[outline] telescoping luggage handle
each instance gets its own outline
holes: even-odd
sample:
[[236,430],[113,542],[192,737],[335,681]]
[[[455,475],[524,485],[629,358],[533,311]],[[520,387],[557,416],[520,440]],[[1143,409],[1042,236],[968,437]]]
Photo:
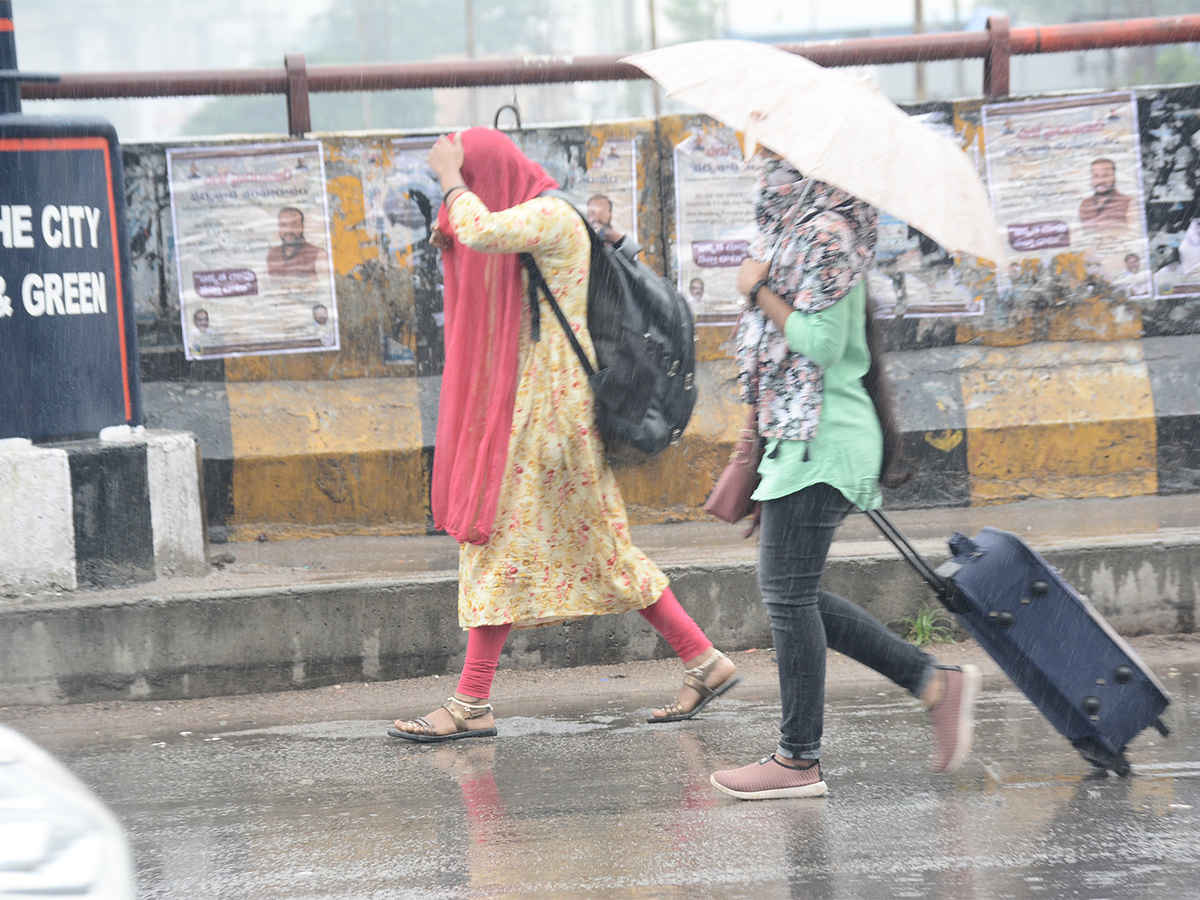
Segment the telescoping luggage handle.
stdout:
[[961,564],[949,559],[939,570],[931,566],[916,550],[889,517],[879,509],[867,510],[866,514],[881,532],[896,548],[917,573],[936,593],[940,602],[953,613],[964,614],[969,608],[947,576],[961,568]]

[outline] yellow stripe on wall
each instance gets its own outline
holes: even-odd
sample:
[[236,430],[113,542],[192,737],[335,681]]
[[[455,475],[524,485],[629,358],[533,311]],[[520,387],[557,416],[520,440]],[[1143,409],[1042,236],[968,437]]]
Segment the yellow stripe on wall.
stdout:
[[233,524],[272,523],[287,525],[321,525],[348,523],[364,526],[423,527],[428,490],[422,455],[423,444],[417,380],[411,379],[347,379],[333,382],[289,381],[227,384],[233,448]]
[[1103,344],[1053,343],[992,350],[981,354],[960,376],[968,432],[968,462],[973,504],[1032,498],[1136,496],[1157,492],[1156,424],[1151,383],[1139,342],[1123,341]]

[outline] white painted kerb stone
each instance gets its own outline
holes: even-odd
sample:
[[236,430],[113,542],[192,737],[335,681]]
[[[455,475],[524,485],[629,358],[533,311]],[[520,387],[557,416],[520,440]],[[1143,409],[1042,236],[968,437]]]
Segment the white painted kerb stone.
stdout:
[[207,568],[199,447],[196,437],[189,432],[147,432],[147,454],[156,573],[160,577],[176,575],[204,575]]
[[207,570],[198,441],[190,432],[147,430],[142,427],[114,426],[100,431],[100,441],[128,441],[146,444],[147,464],[156,576],[203,575]]
[[63,450],[37,448],[27,438],[0,439],[0,582],[6,589],[59,588],[73,590],[77,587],[71,478],[67,453]]

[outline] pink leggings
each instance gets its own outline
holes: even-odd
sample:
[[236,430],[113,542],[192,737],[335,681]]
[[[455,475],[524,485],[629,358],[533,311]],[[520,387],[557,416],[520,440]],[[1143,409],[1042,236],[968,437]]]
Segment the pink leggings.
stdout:
[[[489,698],[492,683],[504,643],[511,628],[511,623],[498,625],[484,625],[471,627],[468,631],[467,655],[457,689],[461,695],[484,699]],[[683,661],[699,655],[712,646],[702,630],[681,606],[671,590],[667,588],[655,603],[639,612],[660,634]]]

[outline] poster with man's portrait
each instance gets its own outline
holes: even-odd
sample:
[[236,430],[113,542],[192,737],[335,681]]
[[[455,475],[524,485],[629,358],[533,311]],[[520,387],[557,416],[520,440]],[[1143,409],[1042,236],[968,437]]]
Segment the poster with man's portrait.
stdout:
[[249,355],[338,350],[337,314],[322,149],[319,141],[281,144],[167,149],[167,168],[175,236],[185,354],[189,360]]
[[637,243],[637,167],[636,144],[633,140],[606,139],[595,152],[593,160],[579,179],[573,183],[567,192],[574,204],[584,212],[589,222],[601,239],[611,244],[627,236]]
[[1137,109],[1132,92],[984,105],[982,109],[988,176],[994,210],[1008,254],[999,271],[1003,288],[1014,290],[1030,279],[1050,277],[1047,273],[1074,271],[1105,279],[1131,298],[1148,296],[1151,284],[1143,202]]

